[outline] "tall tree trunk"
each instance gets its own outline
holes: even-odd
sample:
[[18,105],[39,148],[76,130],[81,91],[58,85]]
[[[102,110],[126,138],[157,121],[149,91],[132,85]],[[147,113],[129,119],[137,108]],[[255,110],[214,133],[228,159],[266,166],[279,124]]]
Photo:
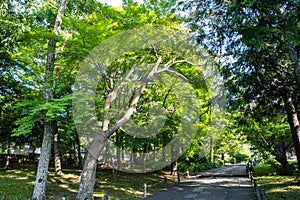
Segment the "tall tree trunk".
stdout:
[[297,160],[298,170],[300,170],[300,131],[299,122],[296,109],[294,105],[293,100],[291,96],[288,91],[287,89],[286,92],[282,95],[283,97],[285,108],[287,115],[288,121],[290,128],[292,136],[294,147],[296,152]]
[[93,194],[96,175],[96,171],[98,162],[98,158],[100,155],[100,153],[103,149],[104,148],[107,141],[107,137],[104,136],[104,134],[97,134],[90,145],[88,149],[92,149],[94,151],[86,151],[85,161],[81,177],[79,188],[77,195],[77,199],[82,200],[92,200],[94,199]]
[[153,160],[156,160],[156,143],[154,143],[153,149],[152,153],[153,151]]
[[83,172],[81,176],[81,179],[78,193],[77,194],[77,199],[82,200],[90,200],[94,199],[93,194],[94,190],[94,186],[95,182],[96,172],[98,161],[99,160],[95,158],[93,154],[88,151],[86,153],[86,157],[84,165]]
[[299,58],[297,54],[297,51],[296,51],[293,43],[291,42],[289,42],[288,45],[288,52],[290,57],[290,61],[291,60],[293,64],[294,72],[296,79],[297,90],[300,95],[300,69]]
[[210,139],[210,159],[213,164],[214,161],[214,146],[213,137],[211,134]]
[[171,167],[171,175],[176,175],[177,171],[177,166],[178,168],[177,162],[177,158],[176,160],[177,156],[177,152],[178,153],[175,148],[175,144],[172,144],[171,151],[171,158],[172,162]]
[[[117,169],[121,169],[122,168],[121,155],[121,148],[119,148],[121,147],[117,148],[116,157],[117,155]],[[117,131],[116,136],[116,145],[119,146],[120,141],[122,141],[120,136]]]
[[55,170],[55,174],[57,175],[61,175],[62,173],[61,161],[59,145],[59,134],[58,130],[57,121],[55,121],[57,120],[53,121],[54,135],[53,141],[54,155]]
[[96,134],[93,140],[89,146],[86,152],[85,161],[83,169],[81,176],[79,188],[77,195],[77,199],[82,200],[93,200],[94,187],[95,183],[96,173],[98,163],[98,159],[100,155],[101,152],[106,145],[108,141],[107,142],[108,139],[103,132],[108,130],[110,121],[109,118],[108,110],[114,98],[114,97],[113,93],[110,94],[106,100],[105,104],[105,108],[106,110],[104,116],[102,131],[100,133]]
[[82,168],[82,164],[81,149],[79,136],[77,131],[75,131],[75,142],[76,158],[76,164],[78,168]]
[[145,159],[145,156],[147,152],[148,148],[148,144],[146,143],[145,142],[142,156],[142,173],[145,173],[146,172],[146,168],[145,161],[146,163]]
[[10,161],[10,150],[8,150],[8,152],[6,156],[6,159],[4,169],[7,170],[9,169]]
[[285,175],[291,175],[292,171],[292,170],[289,165],[286,154],[287,150],[288,149],[290,145],[283,142],[274,147],[274,151],[273,155],[275,155],[275,160],[279,162],[281,164],[282,168],[282,174]]
[[134,148],[131,149],[130,160],[130,170],[133,171],[134,167]]
[[166,162],[166,151],[164,147],[162,150],[162,156],[161,160],[162,162]]
[[82,199],[87,200],[93,200],[94,187],[98,162],[98,159],[103,149],[106,145],[108,141],[108,139],[117,129],[114,130],[109,133],[105,134],[104,131],[107,131],[109,127],[110,120],[109,119],[108,108],[109,110],[111,104],[114,99],[114,92],[107,96],[109,97],[106,99],[105,106],[105,110],[106,110],[104,115],[102,131],[100,133],[96,133],[94,138],[88,148],[86,152],[86,155],[83,170],[81,176],[79,188],[77,195],[77,199],[82,200]]
[[[293,64],[294,72],[296,80],[297,90],[297,91],[300,96],[300,67],[299,58],[293,42],[289,42],[288,45],[288,52],[291,60]],[[297,120],[298,122],[296,127],[293,128],[298,130],[294,130],[293,137],[294,144],[297,158],[298,166],[298,170],[300,170],[300,148],[299,143],[300,137],[299,128],[299,124],[298,117]],[[295,109],[295,113],[296,112],[296,108],[293,109]],[[297,117],[297,113],[294,114],[296,114],[296,118]],[[295,121],[294,117],[293,120]]]
[[9,169],[10,159],[10,150],[11,148],[10,137],[8,137],[8,143],[7,148],[8,146],[7,151],[7,153],[5,165],[4,169],[6,170]]
[[[42,147],[39,161],[38,166],[34,190],[32,198],[34,200],[45,200],[46,198],[46,186],[48,171],[50,157],[51,151],[52,140],[53,126],[53,121],[49,121],[44,123],[44,133]],[[46,116],[45,118],[45,122],[47,120]]]
[[[32,198],[34,200],[42,200],[46,199],[46,186],[48,171],[50,157],[53,132],[54,132],[53,121],[48,119],[45,112],[44,117],[44,133],[42,145],[41,153],[38,165],[37,173],[34,190]],[[47,58],[45,76],[44,97],[46,103],[50,101],[53,97],[54,77],[54,65],[55,57],[56,41],[53,39],[51,39],[48,44],[48,51]],[[61,4],[58,11],[54,25],[54,31],[56,35],[60,34],[62,20],[61,16],[63,15],[67,5],[67,0],[61,0]]]

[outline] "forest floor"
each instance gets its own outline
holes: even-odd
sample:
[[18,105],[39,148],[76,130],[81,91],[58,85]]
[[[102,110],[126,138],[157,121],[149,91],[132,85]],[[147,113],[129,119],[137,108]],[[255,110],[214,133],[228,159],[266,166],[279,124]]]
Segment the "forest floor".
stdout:
[[[166,176],[168,186],[176,182],[178,177],[169,175],[169,172],[163,171],[141,174],[136,174],[120,172],[114,173],[116,170],[106,169],[99,169],[98,168],[94,194],[95,199],[100,199],[102,200],[105,194],[109,194],[109,199],[116,200],[133,200],[142,198],[144,193],[144,184],[147,183],[147,196],[154,192],[163,188],[164,186],[164,176]],[[32,164],[12,164],[9,170],[0,169],[0,200],[26,200],[30,199],[34,188],[36,170],[36,166]],[[59,176],[55,176],[53,168],[50,168],[47,187],[47,199],[52,200],[70,200],[75,199],[79,184],[81,170],[71,169],[63,169],[63,174]]]
[[[143,174],[136,174],[120,172],[114,173],[114,170],[101,168],[97,172],[94,196],[96,200],[102,200],[105,194],[108,194],[110,200],[134,200],[141,199],[143,196],[144,184],[147,183],[147,196],[164,188],[164,175],[167,179],[167,186],[175,185],[177,181],[177,176],[171,176],[167,171],[159,171]],[[0,169],[0,200],[26,200],[30,199],[33,191],[35,180],[36,168],[36,164],[11,164],[10,169],[6,170]],[[300,200],[300,186],[294,176],[282,176],[276,174],[270,165],[260,164],[255,167],[254,175],[257,180],[259,187],[265,190],[267,200],[285,199],[296,200]],[[73,169],[63,169],[63,174],[59,176],[55,176],[53,168],[50,168],[47,187],[47,199],[52,200],[71,200],[75,199],[79,184],[81,170]]]
[[271,165],[265,164],[258,164],[254,169],[254,176],[257,180],[258,185],[260,188],[265,190],[266,198],[268,200],[300,200],[300,185],[298,181],[299,178],[296,178],[296,176],[288,176],[278,175],[275,169]]

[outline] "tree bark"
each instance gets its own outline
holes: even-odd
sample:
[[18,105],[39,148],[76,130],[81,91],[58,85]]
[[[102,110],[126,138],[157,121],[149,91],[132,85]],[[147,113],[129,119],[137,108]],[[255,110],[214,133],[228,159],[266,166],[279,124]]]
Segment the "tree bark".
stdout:
[[142,156],[142,173],[145,173],[146,172],[146,168],[145,161],[146,163],[145,159],[145,155],[147,152],[148,148],[148,144],[146,144],[148,143],[144,144],[144,148]]
[[82,168],[82,163],[81,150],[80,141],[77,131],[75,131],[75,142],[76,158],[76,164],[78,168]]
[[162,156],[161,160],[162,162],[166,162],[166,151],[164,147],[162,150]]
[[171,158],[172,162],[171,167],[171,175],[176,175],[177,171],[177,166],[178,168],[177,162],[177,158],[176,160],[177,156],[177,152],[178,153],[175,148],[175,146],[176,145],[172,144],[171,153]]
[[7,153],[5,165],[4,169],[6,170],[9,169],[10,161],[10,150],[11,148],[10,137],[8,137],[8,143],[7,148],[8,146],[7,151]]
[[292,136],[294,146],[296,153],[298,170],[300,170],[300,131],[299,122],[296,109],[294,105],[293,100],[291,96],[288,91],[287,89],[285,93],[283,93],[283,97],[285,108],[287,115],[288,121],[290,128]]
[[287,150],[290,145],[287,144],[287,145],[283,142],[274,147],[274,153],[276,162],[277,161],[281,164],[282,168],[282,170],[281,174],[284,175],[291,175],[292,171],[292,170],[289,165],[286,154]]
[[214,145],[213,136],[210,136],[210,160],[213,164],[214,160]]
[[[37,173],[34,190],[32,198],[34,200],[42,200],[46,199],[46,186],[48,171],[49,164],[51,151],[52,140],[54,129],[53,125],[54,125],[53,121],[49,120],[45,111],[44,116],[44,133],[42,145],[41,153],[38,165]],[[44,98],[46,103],[50,101],[53,97],[54,77],[54,64],[55,58],[56,40],[51,39],[48,44],[48,51],[47,58],[45,75]],[[67,0],[62,0],[56,18],[54,25],[54,31],[56,35],[60,34],[62,20],[61,16],[63,15],[67,5]]]
[[[121,153],[121,148],[119,148],[121,147],[117,148],[116,157],[117,155],[117,168],[120,169],[122,168]],[[122,141],[122,137],[119,136],[118,131],[116,134],[116,146],[117,144],[119,147],[119,143]]]
[[57,175],[61,175],[62,173],[61,161],[59,145],[59,134],[58,130],[57,121],[55,121],[57,120],[53,121],[54,135],[53,141],[54,155],[55,170],[55,174]]
[[103,135],[105,134],[98,134],[94,139],[90,145],[89,149],[93,149],[93,151],[86,151],[85,161],[81,177],[79,188],[77,195],[77,199],[82,200],[92,200],[94,199],[93,195],[94,191],[94,187],[96,175],[96,171],[98,162],[98,158],[100,155],[100,153],[103,149],[107,141],[107,138]]
[[288,45],[288,51],[290,58],[291,62],[292,61],[294,69],[294,72],[296,79],[297,90],[300,95],[300,69],[299,58],[297,54],[297,51],[296,51],[293,43],[291,42],[289,42]]
[[171,169],[170,174],[174,176],[175,174],[176,176],[177,170],[177,160],[176,160],[172,162],[171,165]]
[[91,200],[95,198],[93,196],[94,188],[96,174],[96,171],[97,167],[98,159],[94,158],[96,157],[88,151],[85,153],[87,153],[85,161],[80,183],[79,190],[77,194],[77,199],[84,200]]
[[[44,133],[42,147],[38,165],[38,166],[35,185],[33,194],[32,199],[35,200],[46,200],[46,186],[48,171],[50,157],[51,151],[52,140],[53,126],[53,122],[51,121],[47,121],[49,122],[45,122],[44,129]],[[46,116],[44,120],[47,120]]]
[[10,152],[8,149],[8,152],[6,156],[6,159],[4,169],[7,170],[9,169],[10,161]]

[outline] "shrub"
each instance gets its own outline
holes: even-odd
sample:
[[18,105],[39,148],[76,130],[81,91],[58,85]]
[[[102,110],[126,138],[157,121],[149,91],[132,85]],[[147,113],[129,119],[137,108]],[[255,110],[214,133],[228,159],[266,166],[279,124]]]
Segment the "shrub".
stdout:
[[270,158],[264,161],[266,162],[263,163],[268,164],[272,166],[275,166],[279,163],[275,160]]
[[214,163],[210,161],[206,160],[206,161],[202,163],[198,162],[178,162],[178,170],[182,172],[186,172],[188,169],[191,172],[198,172],[202,171],[207,170],[218,167],[218,164]]
[[275,169],[269,164],[257,164],[254,168],[254,176],[267,176],[272,175],[276,173],[276,169]]
[[248,162],[247,161],[249,156],[245,154],[237,153],[239,154],[236,154],[232,157],[236,159],[236,163]]
[[185,172],[188,170],[191,170],[188,168],[190,168],[189,164],[185,162],[178,162],[178,171]]

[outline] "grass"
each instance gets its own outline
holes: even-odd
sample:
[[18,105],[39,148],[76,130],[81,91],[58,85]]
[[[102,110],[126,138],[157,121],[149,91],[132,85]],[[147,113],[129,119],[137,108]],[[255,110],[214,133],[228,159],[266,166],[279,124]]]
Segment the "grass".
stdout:
[[295,200],[300,199],[300,186],[297,181],[295,177],[296,176],[285,176],[277,175],[275,169],[270,166],[272,165],[264,164],[259,164],[255,166],[254,171],[254,177],[257,179],[258,185],[260,188],[265,190],[267,200],[283,200],[281,199]]
[[[161,171],[143,174],[134,174],[121,172],[113,173],[111,169],[99,169],[97,173],[94,194],[95,199],[103,199],[104,194],[108,194],[110,200],[131,200],[140,199],[143,195],[143,187],[145,182],[147,185],[147,193],[148,195],[163,188],[164,175],[167,177],[167,184],[169,185],[177,181],[177,176],[170,176],[167,172]],[[36,167],[32,165],[27,165],[24,164],[20,165],[12,165],[10,170],[0,170],[0,200],[25,200],[30,199],[33,191],[35,179]],[[60,199],[63,197],[67,200],[75,199],[79,184],[81,171],[72,169],[65,170],[62,176],[55,176],[52,169],[50,169],[47,186],[47,199],[52,200]]]

